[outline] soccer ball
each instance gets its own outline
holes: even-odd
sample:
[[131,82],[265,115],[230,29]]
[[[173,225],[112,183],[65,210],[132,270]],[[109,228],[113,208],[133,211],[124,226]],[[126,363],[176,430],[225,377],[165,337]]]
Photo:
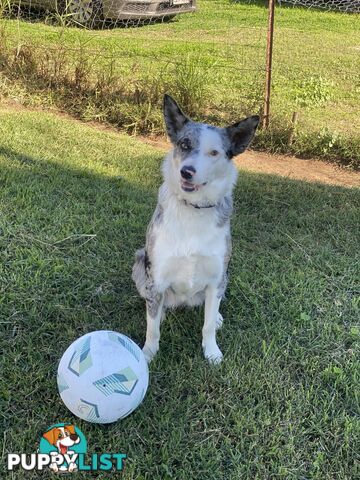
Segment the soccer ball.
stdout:
[[71,412],[82,419],[95,423],[110,423],[127,416],[142,402],[148,387],[149,376],[147,362],[141,349],[133,341],[123,334],[105,330],[91,332],[77,339],[70,345],[61,358],[58,368],[57,382],[60,395],[64,403]]

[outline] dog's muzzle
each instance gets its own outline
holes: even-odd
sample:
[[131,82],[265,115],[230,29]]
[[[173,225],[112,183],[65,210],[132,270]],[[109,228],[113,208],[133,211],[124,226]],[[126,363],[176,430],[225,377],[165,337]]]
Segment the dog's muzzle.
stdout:
[[186,192],[191,192],[198,191],[201,187],[205,186],[207,182],[205,182],[201,184],[197,184],[181,179],[181,188]]
[[197,190],[197,185],[182,179],[181,180],[181,188],[186,192],[192,192],[196,190]]

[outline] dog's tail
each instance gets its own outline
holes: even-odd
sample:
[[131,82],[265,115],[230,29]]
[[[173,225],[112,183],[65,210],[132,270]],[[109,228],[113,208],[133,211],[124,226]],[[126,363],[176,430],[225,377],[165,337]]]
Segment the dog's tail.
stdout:
[[132,273],[132,278],[135,283],[139,293],[144,299],[146,295],[146,284],[145,261],[146,256],[145,252],[145,248],[138,250],[135,254],[135,262],[133,266]]

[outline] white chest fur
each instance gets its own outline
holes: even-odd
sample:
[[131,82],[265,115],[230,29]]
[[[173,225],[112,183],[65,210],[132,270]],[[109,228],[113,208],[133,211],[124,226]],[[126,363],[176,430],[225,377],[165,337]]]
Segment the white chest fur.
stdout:
[[178,294],[189,296],[201,291],[209,284],[217,285],[222,278],[224,266],[224,258],[226,251],[226,238],[229,228],[228,224],[222,227],[217,226],[217,217],[215,208],[203,209],[196,209],[191,206],[182,204],[174,200],[170,200],[167,204],[163,205],[164,209],[162,220],[155,230],[153,250],[153,277],[158,291],[164,291],[170,287]]

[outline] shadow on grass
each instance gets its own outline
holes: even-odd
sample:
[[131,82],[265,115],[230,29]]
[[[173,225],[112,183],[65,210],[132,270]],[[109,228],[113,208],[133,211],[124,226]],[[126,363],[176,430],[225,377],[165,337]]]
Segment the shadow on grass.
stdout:
[[[329,354],[350,338],[347,329],[356,320],[354,307],[356,271],[359,195],[357,191],[286,180],[280,178],[241,173],[236,191],[235,212],[232,223],[234,249],[227,300],[222,307],[226,321],[218,339],[226,357],[220,369],[213,370],[202,360],[200,344],[201,310],[170,313],[163,326],[160,354],[153,365],[149,392],[142,407],[121,423],[104,428],[76,421],[90,439],[92,451],[125,451],[130,459],[126,478],[139,478],[146,473],[153,478],[166,478],[165,469],[175,475],[181,464],[186,479],[201,465],[206,474],[204,478],[225,478],[242,465],[226,461],[234,447],[233,442],[245,427],[256,405],[262,403],[277,419],[286,390],[307,381],[328,365]],[[130,279],[134,251],[144,243],[145,229],[156,202],[156,187],[141,187],[118,177],[107,177],[82,169],[60,166],[49,159],[37,158],[1,147],[0,154],[8,159],[1,173],[3,215],[0,220],[2,263],[1,314],[3,321],[3,376],[6,386],[3,402],[3,419],[7,437],[5,452],[36,451],[38,438],[46,427],[58,421],[74,421],[58,398],[55,377],[57,364],[64,350],[78,336],[96,329],[114,329],[129,335],[139,344],[143,343],[145,328],[144,303],[138,296]],[[342,392],[337,399],[331,384],[331,401],[351,411],[351,398]],[[265,466],[268,445],[259,433],[258,439]],[[240,428],[232,417],[234,408],[245,414]],[[217,441],[204,441],[202,434],[208,427]],[[258,466],[263,478],[272,471]],[[244,445],[245,459],[252,452]],[[36,473],[28,478],[39,478],[42,474]],[[12,478],[22,478],[20,470]]]

